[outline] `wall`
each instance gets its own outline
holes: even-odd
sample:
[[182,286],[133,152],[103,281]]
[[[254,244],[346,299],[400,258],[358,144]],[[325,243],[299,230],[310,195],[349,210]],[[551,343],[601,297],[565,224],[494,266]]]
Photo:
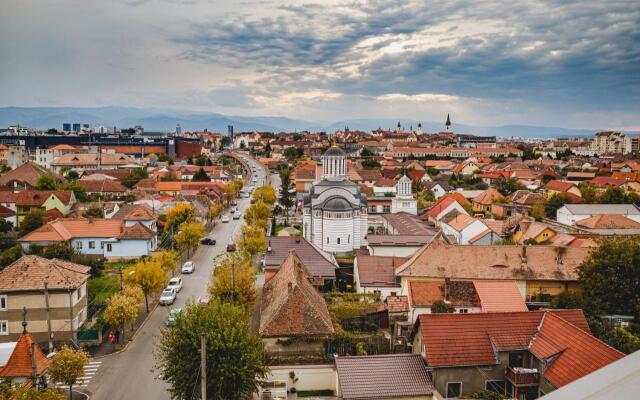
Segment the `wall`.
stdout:
[[266,380],[275,380],[286,381],[289,388],[293,386],[289,375],[292,370],[295,374],[295,377],[299,379],[295,384],[297,391],[322,390],[329,390],[336,391],[336,374],[334,364],[328,364],[326,365],[305,365],[283,366],[270,366],[270,372],[267,376]]
[[371,246],[367,246],[372,256],[386,256],[405,257],[409,257],[414,254],[414,253],[423,246],[377,246],[373,247]]
[[120,241],[112,243],[112,252],[107,252],[106,243],[105,246],[105,251],[104,255],[107,257],[137,257],[150,254],[148,253],[153,250],[151,240],[120,240]]

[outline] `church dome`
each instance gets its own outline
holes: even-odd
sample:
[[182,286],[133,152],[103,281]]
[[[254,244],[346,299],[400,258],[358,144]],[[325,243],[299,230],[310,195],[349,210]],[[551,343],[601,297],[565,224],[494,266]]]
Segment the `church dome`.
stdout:
[[333,197],[325,202],[321,209],[328,211],[348,211],[352,210],[351,204],[345,199],[341,197]]
[[340,156],[345,157],[346,155],[343,150],[336,146],[331,146],[324,154],[324,156]]

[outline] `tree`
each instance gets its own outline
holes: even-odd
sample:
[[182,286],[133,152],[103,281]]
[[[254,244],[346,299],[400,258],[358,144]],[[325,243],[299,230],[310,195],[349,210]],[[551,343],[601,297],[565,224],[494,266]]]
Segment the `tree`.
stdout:
[[167,272],[173,270],[177,265],[179,260],[178,255],[174,250],[162,250],[158,251],[151,256],[151,261],[159,264],[163,270]]
[[211,160],[206,155],[201,153],[198,157],[196,157],[194,164],[198,166],[208,166],[212,165]]
[[362,167],[365,169],[371,170],[376,169],[380,169],[381,167],[381,165],[377,160],[373,159],[366,159],[362,161]]
[[129,284],[128,284],[124,286],[123,291],[123,295],[127,297],[131,298],[135,300],[137,305],[141,305],[145,300],[145,295],[143,291],[140,286]]
[[640,337],[634,335],[626,329],[621,327],[617,327],[605,333],[603,338],[606,343],[624,353],[629,354],[634,352],[640,349]]
[[429,203],[434,201],[435,197],[432,191],[428,189],[425,189],[420,191],[416,192],[417,200],[417,205],[418,209],[422,209],[426,208],[429,204]]
[[50,174],[43,174],[43,175],[39,177],[36,183],[35,189],[40,190],[56,190],[58,187],[56,180],[54,176]]
[[284,150],[283,154],[286,159],[291,163],[294,163],[300,158],[304,155],[304,149],[301,147],[289,147]]
[[0,253],[0,270],[4,269],[4,268],[20,258],[23,254],[23,249],[20,244],[16,244],[16,245],[5,250]]
[[265,231],[266,223],[265,226],[255,225],[244,225],[242,228],[243,239],[241,243],[241,249],[247,252],[252,255],[266,251],[266,238]]
[[604,204],[624,204],[633,203],[629,199],[625,192],[623,188],[617,187],[608,187],[599,197],[599,203]]
[[537,200],[534,204],[531,211],[531,216],[537,220],[542,220],[540,219],[546,218],[545,205],[543,201],[541,200]]
[[545,206],[545,213],[548,217],[552,218],[556,218],[556,211],[560,208],[566,204],[570,203],[570,198],[564,193],[556,193],[549,198]]
[[256,189],[253,194],[252,199],[257,202],[258,201],[262,201],[269,205],[274,205],[276,201],[276,194],[274,188],[271,186],[263,186]]
[[268,206],[262,201],[257,201],[246,209],[244,214],[244,218],[247,225],[252,226],[256,226],[264,228],[267,226],[270,215],[270,211]]
[[80,176],[79,175],[77,171],[73,170],[69,170],[65,176],[67,180],[71,180],[72,181],[78,180]]
[[148,259],[140,262],[124,271],[125,282],[140,287],[140,288],[144,294],[145,305],[147,314],[149,312],[148,297],[151,293],[156,293],[162,291],[167,281],[167,274],[160,264],[157,260]]
[[173,182],[178,181],[178,179],[176,175],[171,171],[169,171],[166,175],[161,177],[160,180],[160,181],[167,182]]
[[579,309],[583,308],[583,302],[581,297],[579,293],[573,291],[565,290],[558,295],[553,297],[551,300],[550,307],[556,309]]
[[90,207],[84,211],[83,216],[87,218],[104,218],[104,212],[102,208],[96,207]]
[[589,204],[593,204],[598,202],[598,192],[596,188],[592,185],[587,183],[582,183],[578,186],[580,191],[583,202]]
[[167,212],[166,222],[166,226],[165,230],[168,232],[173,232],[177,231],[178,227],[182,224],[186,222],[190,222],[195,221],[196,214],[196,210],[193,206],[185,203],[178,203]]
[[448,303],[446,303],[442,300],[437,300],[432,303],[431,308],[431,313],[454,313],[456,308],[452,305]]
[[15,389],[8,383],[0,383],[0,400],[64,400],[64,397],[58,390],[50,388],[42,390],[32,387],[19,387]]
[[124,177],[121,181],[123,185],[129,188],[133,188],[140,180],[144,179],[149,178],[148,170],[144,167],[138,167],[140,168],[135,168],[130,171],[128,175]]
[[40,227],[45,223],[46,219],[46,213],[44,209],[38,208],[32,208],[26,215],[22,221],[20,225],[20,235],[23,236],[31,232]]
[[242,179],[238,178],[237,178],[232,181],[232,182],[235,187],[236,191],[236,193],[239,193],[242,189],[244,186],[244,182]]
[[600,241],[598,247],[592,250],[586,260],[579,266],[578,271],[582,294],[586,313],[596,316],[611,314],[633,315],[637,320],[640,316],[640,242],[637,238],[617,238]]
[[122,338],[121,343],[125,343],[125,326],[133,322],[138,314],[138,305],[135,299],[119,293],[116,293],[107,300],[107,306],[104,313],[104,320],[111,325],[122,330]]
[[14,227],[12,222],[5,220],[7,219],[1,218],[0,219],[0,233],[7,233],[12,231]]
[[81,350],[77,351],[65,345],[63,345],[62,349],[57,352],[52,359],[47,372],[54,382],[61,382],[69,387],[69,399],[71,400],[73,397],[72,389],[77,380],[84,375],[84,367],[90,360],[90,355]]
[[251,259],[245,254],[237,253],[232,255],[228,255],[223,258],[218,266],[214,269],[208,290],[212,298],[216,298],[222,301],[232,301],[236,304],[241,304],[248,305],[254,303],[256,294],[254,285],[256,274],[255,268],[251,264]]
[[365,147],[363,147],[361,151],[360,156],[361,157],[365,158],[366,157],[371,157],[375,155],[369,148]]
[[230,137],[226,136],[225,136],[220,139],[220,150],[222,150],[230,146],[232,141]]
[[200,390],[200,380],[195,378],[194,372],[200,369],[200,351],[201,335],[205,336],[206,354],[206,378],[208,399],[224,399],[237,400],[249,398],[257,390],[259,380],[264,379],[268,370],[263,361],[264,344],[260,338],[249,333],[248,318],[243,308],[214,300],[207,308],[190,303],[176,319],[175,325],[170,329],[162,329],[155,353],[157,362],[155,367],[162,371],[163,378],[168,384],[171,398],[176,400],[189,398]]
[[53,258],[69,261],[71,261],[72,257],[77,254],[69,242],[56,242],[46,246],[42,250],[42,257],[49,259],[55,259]]
[[201,239],[206,236],[206,232],[205,228],[203,224],[199,222],[187,222],[180,225],[179,231],[175,237],[177,245],[180,250],[187,250],[187,254],[189,257],[191,249],[197,247]]
[[281,182],[279,202],[285,211],[285,218],[288,224],[289,209],[295,205],[294,200],[293,183],[290,177],[291,173],[291,168],[285,166],[280,169],[280,174]]
[[210,182],[211,180],[210,178],[204,170],[203,168],[200,168],[194,175],[192,179],[192,181],[197,182],[197,181],[204,182]]
[[510,179],[499,178],[496,184],[496,188],[503,196],[507,196],[516,191],[517,190],[525,189],[525,187],[519,183],[516,178],[508,178]]
[[76,182],[72,181],[65,185],[64,189],[73,191],[74,193],[75,198],[80,202],[84,202],[88,201],[88,196],[85,189],[82,187]]
[[209,221],[213,221],[220,217],[223,211],[223,205],[218,202],[214,202],[209,208],[207,212],[207,218]]
[[224,185],[223,190],[224,193],[227,206],[229,205],[230,201],[236,197],[238,193],[238,191],[236,187],[232,182],[229,182]]

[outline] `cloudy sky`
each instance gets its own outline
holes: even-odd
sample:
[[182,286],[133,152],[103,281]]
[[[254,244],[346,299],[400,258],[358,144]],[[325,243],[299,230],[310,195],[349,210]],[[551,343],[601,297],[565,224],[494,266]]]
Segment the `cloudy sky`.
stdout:
[[516,123],[566,127],[640,129],[640,7],[637,1],[492,1],[395,1],[322,0],[314,3],[302,1],[248,0],[2,0],[0,4],[0,106],[91,106],[114,105],[209,111],[229,114],[286,116],[316,121],[330,121],[351,118],[409,118],[436,122],[451,112],[457,121],[471,124],[496,125]]

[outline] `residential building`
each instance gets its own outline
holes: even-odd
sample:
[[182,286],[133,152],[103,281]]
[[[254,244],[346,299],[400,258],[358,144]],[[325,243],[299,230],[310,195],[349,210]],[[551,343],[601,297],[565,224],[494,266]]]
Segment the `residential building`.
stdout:
[[94,179],[81,179],[76,181],[77,185],[85,190],[88,195],[93,195],[110,198],[125,195],[128,191],[128,189],[118,181],[111,179],[104,179],[100,180]]
[[67,144],[58,144],[58,145],[47,147],[40,147],[36,148],[33,157],[33,161],[44,168],[49,169],[51,168],[51,163],[57,158],[65,154],[72,153],[77,153],[83,149]]
[[454,189],[452,186],[445,182],[433,181],[424,184],[424,187],[429,190],[434,194],[434,198],[437,200],[445,194],[445,193],[453,191]]
[[621,215],[634,221],[640,222],[640,209],[636,206],[632,204],[567,204],[557,210],[556,218],[559,223],[572,226],[576,224],[576,222],[599,215]]
[[[30,333],[37,342],[48,343],[47,307],[51,325],[52,340],[57,343],[68,341],[77,330],[87,319],[87,288],[86,283],[90,276],[90,267],[56,259],[49,260],[35,255],[27,255],[16,261],[0,272],[0,342],[17,341],[22,334],[23,308],[26,307],[30,323]],[[48,306],[46,297],[48,294]]]
[[73,191],[26,190],[18,193],[16,199],[16,203],[17,223],[20,224],[28,213],[34,209],[40,209],[46,211],[50,218],[57,218],[70,214],[73,208],[76,203],[76,199]]
[[481,213],[486,215],[491,214],[491,208],[494,203],[501,203],[506,201],[504,197],[495,188],[490,188],[473,198],[472,203],[472,209],[474,213]]
[[46,373],[51,361],[45,354],[34,338],[28,330],[28,324],[25,314],[22,324],[22,332],[13,344],[10,355],[7,357],[5,366],[0,364],[0,378],[4,382],[10,383],[15,387],[25,387],[44,386],[47,384],[46,379]]
[[[491,231],[485,223],[481,220],[459,212],[457,210],[453,210],[441,220],[441,226],[443,234],[448,235],[454,238],[456,243],[461,245],[476,244],[492,244],[492,239],[490,235]],[[496,236],[496,241],[500,238]]]
[[59,172],[65,169],[73,169],[79,171],[95,169],[115,169],[133,165],[137,165],[134,158],[125,154],[119,153],[107,153],[100,152],[96,153],[67,153],[55,159],[51,162],[51,167],[55,172]]
[[382,301],[389,296],[397,296],[401,291],[400,279],[396,277],[394,270],[409,259],[405,257],[381,256],[373,256],[362,254],[358,254],[354,261],[353,279],[354,285],[354,289],[359,293],[376,293],[380,294]]
[[632,141],[631,137],[621,132],[614,131],[597,132],[591,143],[591,150],[595,151],[598,155],[615,154],[629,154],[632,150]]
[[549,198],[557,194],[566,194],[574,197],[581,198],[582,195],[578,187],[574,184],[570,182],[555,180],[551,180],[542,188],[547,198]]
[[30,190],[35,188],[40,177],[44,175],[49,175],[53,176],[57,184],[61,184],[66,183],[64,179],[58,175],[32,162],[28,162],[23,164],[22,164],[0,176],[0,185],[14,189],[14,191],[26,190]]

